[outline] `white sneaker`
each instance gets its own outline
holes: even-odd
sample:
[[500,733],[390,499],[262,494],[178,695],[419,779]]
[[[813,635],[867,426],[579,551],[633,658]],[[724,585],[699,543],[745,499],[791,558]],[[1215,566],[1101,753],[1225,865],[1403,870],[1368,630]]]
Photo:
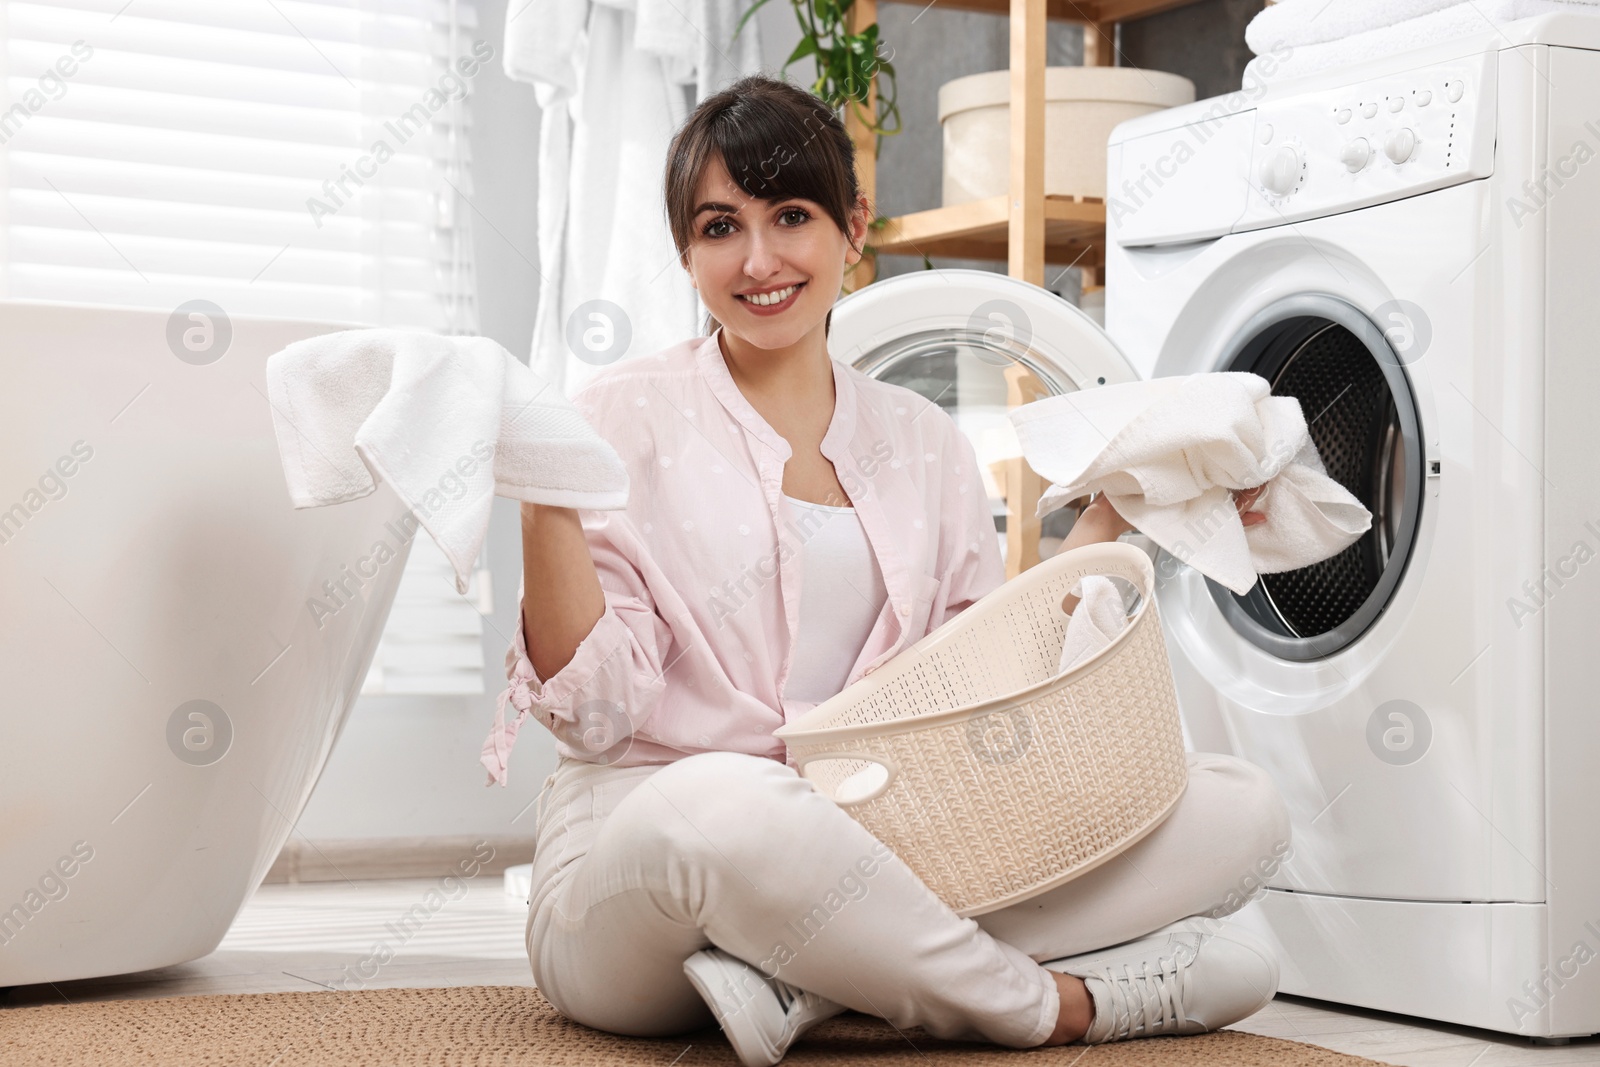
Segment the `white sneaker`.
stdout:
[[1196,915],[1165,926],[1147,936],[1094,952],[1043,962],[1046,969],[1082,978],[1094,1002],[1095,1014],[1081,1043],[1094,1044],[1144,1036],[1196,1034],[1215,1030],[1245,1018],[1262,1009],[1275,996],[1279,982],[1279,968],[1275,953],[1255,936],[1235,924]]
[[817,1023],[847,1010],[844,1006],[778,979],[765,976],[759,969],[714,946],[694,953],[684,963],[684,972],[712,1010],[720,1026],[745,1067],[771,1067],[779,1062],[795,1040]]

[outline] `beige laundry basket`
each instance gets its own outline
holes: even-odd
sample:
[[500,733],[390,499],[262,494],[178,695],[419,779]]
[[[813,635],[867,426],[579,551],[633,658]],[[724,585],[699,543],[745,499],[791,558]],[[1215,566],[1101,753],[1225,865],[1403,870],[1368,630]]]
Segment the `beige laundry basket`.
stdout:
[[[1005,583],[856,683],[773,733],[785,741],[801,772],[891,849],[960,916],[983,914],[1041,893],[1100,865],[1156,827],[1175,805],[1187,784],[1187,764],[1174,686],[1153,593],[1154,571],[1147,553],[1131,545],[1114,542],[1087,545],[1052,557]],[[1083,576],[1119,575],[1139,590],[1140,603],[1125,630],[1104,650],[1062,674],[1057,671],[1069,617],[1060,603]]]

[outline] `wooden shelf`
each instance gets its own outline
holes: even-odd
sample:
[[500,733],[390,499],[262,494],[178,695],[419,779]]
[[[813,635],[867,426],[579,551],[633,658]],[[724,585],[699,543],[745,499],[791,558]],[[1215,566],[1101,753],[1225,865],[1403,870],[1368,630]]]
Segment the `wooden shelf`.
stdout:
[[[1003,194],[979,200],[895,217],[869,241],[880,255],[934,256],[997,261],[1008,260],[1010,217],[1007,196]],[[1044,199],[1044,262],[1088,268],[1104,266],[1105,205],[1101,199],[1047,195]]]

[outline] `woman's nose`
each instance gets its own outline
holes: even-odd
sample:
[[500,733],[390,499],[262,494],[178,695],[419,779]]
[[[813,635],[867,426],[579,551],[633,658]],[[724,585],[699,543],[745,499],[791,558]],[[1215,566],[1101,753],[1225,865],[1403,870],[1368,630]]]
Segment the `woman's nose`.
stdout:
[[760,284],[762,280],[772,277],[781,267],[781,260],[774,245],[772,238],[757,231],[751,234],[747,246],[744,267],[746,275]]

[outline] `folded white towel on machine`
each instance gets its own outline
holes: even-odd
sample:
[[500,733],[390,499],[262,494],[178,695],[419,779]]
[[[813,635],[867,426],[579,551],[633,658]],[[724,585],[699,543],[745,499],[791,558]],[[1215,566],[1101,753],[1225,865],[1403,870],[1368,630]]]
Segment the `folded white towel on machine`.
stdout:
[[1292,79],[1477,33],[1516,20],[1554,13],[1600,14],[1600,0],[1347,0],[1284,0],[1259,12],[1246,27],[1246,42],[1257,57],[1245,68],[1244,84]]
[[[1177,558],[1241,595],[1254,585],[1258,574],[1300,569],[1338,554],[1371,528],[1371,512],[1325,472],[1297,398],[1272,396],[1267,379],[1248,372],[1209,372],[1103,386],[1037,400],[1009,411],[1024,456],[1034,471],[1053,484],[1038,501],[1037,516],[1093,492],[1103,492],[1125,520]],[[1267,486],[1251,508],[1265,514],[1267,521],[1244,527],[1230,491]]]
[[1483,12],[1474,15],[1480,28],[1485,28],[1498,17],[1506,21],[1557,10],[1600,6],[1600,0],[1535,0],[1531,3],[1521,0],[1402,0],[1280,0],[1255,14],[1245,30],[1246,43],[1256,55],[1266,54],[1276,45],[1294,47],[1342,40],[1354,35],[1380,29],[1427,16],[1451,7]]
[[390,485],[453,564],[458,592],[463,593],[487,531],[493,495],[561,507],[617,510],[626,507],[629,480],[621,459],[556,388],[544,382],[500,345],[485,337],[449,337],[417,330],[379,328],[342,331],[301,340],[270,356],[266,365],[268,398],[291,501],[296,508],[316,507],[355,499],[373,492],[378,478]]

